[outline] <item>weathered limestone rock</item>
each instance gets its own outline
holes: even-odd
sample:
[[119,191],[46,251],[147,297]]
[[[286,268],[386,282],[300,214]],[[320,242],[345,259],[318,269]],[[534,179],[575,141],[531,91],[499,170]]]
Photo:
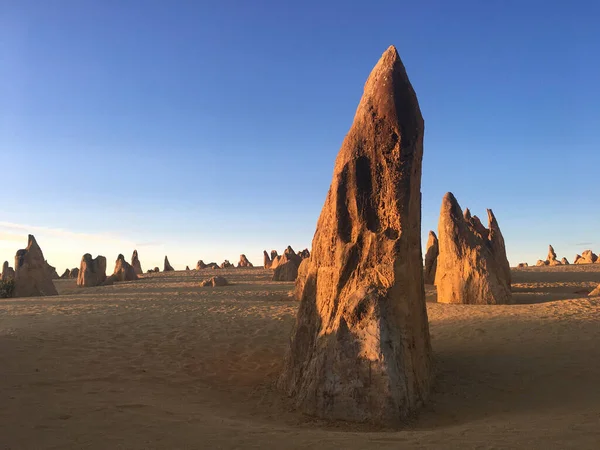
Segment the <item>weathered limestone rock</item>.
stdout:
[[576,255],[574,259],[574,264],[580,264],[580,262],[579,262],[581,259],[582,258],[581,255],[577,254]]
[[295,262],[291,260],[279,265],[274,271],[272,281],[295,281],[298,275],[298,266]]
[[434,284],[437,264],[437,259],[439,252],[439,247],[438,240],[436,235],[433,231],[429,231],[426,254],[425,259],[424,280],[425,284]]
[[72,278],[77,279],[79,274],[79,268],[72,268],[70,272],[70,278]]
[[187,264],[185,270],[188,271],[190,271],[189,265],[188,267]]
[[247,258],[244,254],[240,254],[240,259],[237,267],[253,267],[252,263],[249,262]]
[[2,273],[1,278],[2,281],[6,281],[10,279],[14,279],[15,275],[15,272],[13,268],[9,266],[9,265],[8,261],[5,261],[3,265]]
[[595,289],[588,294],[588,296],[592,297],[595,296],[600,296],[600,283]]
[[596,262],[598,258],[597,255],[590,250],[586,250],[580,255],[582,256],[577,255],[575,259],[575,264],[591,264]]
[[137,250],[134,250],[131,259],[131,265],[134,269],[135,273],[138,275],[142,274],[143,272],[139,259]]
[[300,306],[278,386],[292,397],[297,407],[306,413],[330,419],[390,424],[396,424],[420,407],[428,396],[431,382],[431,351],[424,291],[421,246],[421,195],[420,188],[424,125],[417,99],[395,48],[391,46],[383,55],[368,79],[351,128],[336,159],[332,183],[314,235],[311,256],[301,264],[302,280],[298,280]]
[[71,277],[71,270],[67,268],[60,277],[62,279],[67,279]]
[[460,206],[451,192],[444,196],[441,209],[438,233],[439,251],[435,283],[437,287],[438,303],[484,304],[512,304],[510,269],[505,250],[504,241],[493,213],[488,209],[488,223],[489,229],[481,230],[474,216],[469,220],[462,214]]
[[563,257],[561,260],[561,264],[564,265],[568,265],[570,264],[566,257]]
[[271,267],[272,262],[266,250],[264,250],[263,253],[263,267],[266,269],[272,268]]
[[549,245],[547,260],[549,263],[549,265],[556,265],[557,261],[557,256],[552,246],[553,245]]
[[33,235],[28,235],[28,248],[18,250],[15,257],[15,265],[14,276],[15,284],[13,297],[25,297],[44,296],[59,295],[52,281],[52,275],[48,269],[48,265],[44,257],[41,249],[37,243]]
[[225,261],[220,265],[220,268],[225,269],[232,268],[236,267],[234,265],[227,260],[223,260]]
[[165,272],[170,271],[174,271],[174,269],[170,264],[167,256],[165,256],[164,262],[164,266],[163,271]]
[[271,262],[271,266],[270,268],[274,270],[282,263],[287,261],[287,259],[283,261],[284,255],[275,255]]
[[219,287],[226,286],[229,284],[227,280],[223,277],[219,276],[215,276],[211,278],[203,281],[200,284],[201,287],[208,287],[206,286]]
[[106,280],[106,270],[107,262],[105,257],[100,255],[95,258],[92,258],[91,254],[84,254],[82,258],[77,280],[77,285],[81,287],[93,287],[102,285]]
[[549,261],[545,260],[537,260],[536,265],[537,266],[544,266],[549,265]]
[[208,267],[202,260],[197,261],[196,270],[199,270],[204,269]]
[[288,246],[284,251],[284,255],[283,255],[286,260],[286,261],[290,261],[294,262],[296,266],[299,266],[302,261],[301,257],[297,255],[291,246]]
[[528,267],[528,263],[524,262],[525,263],[519,263],[517,267],[519,268],[523,268]]
[[298,255],[302,260],[306,259],[310,257],[310,253],[308,249],[305,249],[298,253]]
[[270,254],[271,258],[269,259],[273,260],[278,256],[278,252],[275,250],[271,250]]
[[156,273],[160,272],[159,268],[157,267],[155,267],[154,270],[155,274]]
[[56,268],[52,266],[46,261],[46,268],[48,272],[50,275],[51,279],[58,279],[60,278],[57,272],[56,273]]
[[138,278],[137,274],[134,267],[127,262],[122,254],[119,254],[117,259],[115,263],[115,268],[113,274],[109,278],[111,284],[115,282],[120,282],[137,280]]

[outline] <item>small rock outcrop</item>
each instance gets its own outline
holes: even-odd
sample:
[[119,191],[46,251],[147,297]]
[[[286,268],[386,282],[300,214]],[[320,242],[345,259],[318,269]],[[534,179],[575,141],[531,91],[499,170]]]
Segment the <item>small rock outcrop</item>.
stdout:
[[202,260],[197,261],[196,270],[200,270],[204,269],[208,267]]
[[133,281],[138,279],[138,277],[134,267],[127,262],[122,254],[119,254],[117,259],[115,263],[115,268],[113,274],[105,280],[105,284],[112,284],[115,282]]
[[100,255],[95,258],[92,258],[91,254],[87,253],[83,255],[81,262],[77,280],[77,285],[81,287],[93,287],[102,285],[106,280],[106,272],[107,262],[105,257]]
[[263,253],[263,267],[266,269],[270,269],[271,267],[272,262],[270,257],[266,250],[264,250]]
[[136,274],[139,275],[143,273],[143,271],[139,259],[137,250],[134,250],[131,259],[131,265],[133,268]]
[[187,264],[185,270],[188,271],[190,271],[189,265],[188,267]]
[[576,255],[574,262],[574,264],[591,264],[596,262],[598,258],[597,255],[590,250],[586,250],[581,255]]
[[240,257],[237,268],[238,267],[253,267],[252,263],[250,263],[245,254],[241,254]]
[[310,253],[308,249],[305,249],[298,253],[298,255],[302,260],[306,259],[310,257]]
[[545,266],[549,265],[549,261],[547,260],[537,260],[536,265],[537,266]]
[[270,259],[273,260],[278,256],[278,252],[275,250],[271,250],[270,255]]
[[510,265],[507,260],[504,241],[493,212],[488,208],[488,229],[483,226],[476,216],[471,217],[467,208],[464,215],[453,193],[447,193],[444,197],[441,209],[438,234],[439,251],[435,283],[437,287],[438,302],[443,303],[478,304],[512,304]]
[[434,284],[437,265],[437,260],[439,252],[439,247],[438,240],[436,235],[433,231],[429,231],[428,239],[425,258],[424,279],[425,284]]
[[44,258],[43,253],[36,241],[33,235],[29,235],[27,248],[17,251],[15,258],[14,278],[15,284],[13,294],[14,297],[23,297],[46,296],[59,295],[52,281],[52,275],[48,269],[48,264]]
[[60,277],[62,279],[67,279],[71,277],[71,270],[67,268]]
[[234,268],[235,266],[227,260],[225,260],[220,266],[220,268],[225,269]]
[[10,279],[14,279],[15,273],[14,268],[10,267],[8,261],[5,261],[3,265],[1,279],[2,281],[6,281]]
[[215,276],[203,281],[200,284],[201,287],[220,287],[229,285],[228,281],[223,277],[219,276]]
[[167,256],[165,256],[164,263],[164,267],[163,271],[165,272],[170,271],[174,271],[174,269],[170,264]]
[[79,268],[72,268],[70,272],[70,278],[77,279],[79,274]]
[[523,263],[519,263],[517,267],[520,268],[525,268],[529,266],[528,263],[524,262]]
[[424,291],[421,245],[421,168],[424,125],[416,96],[395,48],[391,46],[383,55],[368,79],[351,128],[344,141],[336,159],[331,186],[317,224],[310,257],[302,262],[300,270],[304,277],[296,283],[300,305],[278,386],[292,398],[297,408],[306,413],[329,419],[386,424],[397,424],[420,407],[428,396],[431,382],[431,350]]
[[156,273],[159,273],[160,271],[159,267],[154,267],[154,270],[152,270]]
[[566,257],[563,257],[561,260],[561,264],[564,265],[568,265],[570,264]]

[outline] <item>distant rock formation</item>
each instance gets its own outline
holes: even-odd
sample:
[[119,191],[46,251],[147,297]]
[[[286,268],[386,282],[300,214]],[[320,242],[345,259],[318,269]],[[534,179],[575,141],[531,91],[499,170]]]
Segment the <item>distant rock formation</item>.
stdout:
[[545,260],[537,260],[536,265],[537,266],[545,266],[549,265],[549,261]]
[[561,264],[564,265],[568,265],[570,264],[566,257],[563,257],[561,260]]
[[528,263],[524,262],[523,263],[519,263],[517,267],[520,268],[524,268],[528,267]]
[[574,264],[591,264],[596,262],[598,258],[597,255],[590,250],[586,250],[581,255],[576,255],[575,259]]
[[70,278],[77,279],[79,274],[79,268],[72,268],[70,272]]
[[417,99],[395,48],[391,46],[383,55],[368,79],[350,131],[345,138],[335,164],[332,183],[314,234],[311,257],[303,261],[300,269],[305,278],[296,282],[301,288],[299,309],[279,385],[303,412],[328,419],[389,424],[397,424],[420,407],[428,396],[431,382],[431,351],[424,292],[421,244],[421,194],[420,189],[422,150],[424,126]]
[[582,258],[581,255],[577,254],[575,255],[577,256],[575,256],[573,264],[580,264],[579,262],[581,259]]
[[71,270],[67,268],[60,277],[62,279],[66,279],[70,278],[71,272]]
[[272,262],[266,250],[264,250],[263,253],[263,267],[266,269],[272,268],[271,267]]
[[6,281],[10,279],[14,279],[15,273],[14,268],[10,267],[8,261],[5,261],[3,265],[2,273],[1,278],[2,281]]
[[135,273],[138,275],[142,274],[143,272],[139,259],[137,250],[134,249],[131,259],[131,265],[134,269]]
[[439,252],[439,247],[438,240],[436,235],[433,231],[429,231],[428,239],[425,258],[424,279],[425,284],[435,284],[435,279],[437,264],[437,260]]
[[305,249],[298,253],[298,255],[302,260],[306,259],[310,257],[310,253],[308,249]]
[[48,265],[44,257],[41,249],[37,243],[33,235],[28,235],[28,246],[24,249],[18,250],[15,257],[15,262],[14,277],[15,283],[13,297],[23,297],[46,296],[59,295],[53,283],[51,273],[48,269]]
[[202,260],[197,261],[196,270],[200,270],[204,269],[208,267]]
[[133,281],[138,279],[138,277],[134,267],[127,262],[122,254],[119,254],[117,259],[115,263],[115,268],[113,274],[109,277],[108,277],[104,283],[105,285],[109,285],[115,282]]
[[189,265],[188,267],[187,264],[185,270],[188,271],[190,271]]
[[170,271],[174,271],[174,269],[170,264],[167,256],[165,256],[164,263],[164,267],[163,271],[165,272]]
[[245,254],[241,254],[240,257],[237,268],[238,267],[253,267],[252,263],[250,263]]
[[297,263],[291,260],[279,265],[274,271],[272,280],[275,281],[285,282],[288,281],[295,281],[298,275],[298,270],[299,264],[295,264]]
[[87,253],[83,255],[81,262],[77,280],[77,285],[81,287],[93,287],[102,285],[106,280],[106,272],[107,262],[105,257],[100,255],[95,258],[92,258],[91,254]]
[[557,256],[552,246],[553,245],[549,245],[547,258],[548,264],[549,265],[558,265],[561,263],[557,260]]
[[464,216],[457,201],[451,192],[444,196],[441,209],[438,233],[439,251],[435,283],[437,287],[438,302],[445,303],[480,304],[512,304],[510,265],[507,260],[504,241],[493,212],[488,209],[488,228],[487,230],[475,216],[471,217],[467,208]]
[[235,266],[227,260],[223,260],[225,261],[220,265],[220,268],[225,269],[234,268]]
[[200,284],[201,287],[220,287],[229,285],[228,281],[223,277],[219,276],[215,276],[203,281]]
[[154,271],[155,273],[159,273],[160,271],[161,270],[157,267],[154,267]]
[[271,250],[270,255],[271,256],[270,259],[273,260],[278,256],[278,252],[275,250]]

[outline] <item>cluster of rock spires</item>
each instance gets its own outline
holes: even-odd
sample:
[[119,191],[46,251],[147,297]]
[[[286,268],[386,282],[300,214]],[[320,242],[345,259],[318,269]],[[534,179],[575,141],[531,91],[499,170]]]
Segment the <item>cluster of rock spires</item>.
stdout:
[[298,275],[299,268],[302,262],[310,257],[310,253],[308,249],[305,249],[298,253],[296,253],[290,245],[284,251],[283,255],[278,255],[277,250],[272,250],[270,256],[267,251],[263,251],[263,267],[266,269],[272,269],[274,272],[273,277],[273,281],[295,281]]
[[72,278],[77,279],[78,277],[79,272],[79,268],[74,268],[72,269],[66,269],[64,273],[60,276],[60,279],[68,279]]
[[477,215],[472,217],[468,207],[463,213],[453,193],[447,193],[443,198],[438,228],[438,241],[439,253],[435,259],[433,244],[430,260],[437,260],[435,272],[435,284],[437,288],[437,301],[443,303],[480,304],[512,304],[510,267],[506,255],[505,243],[496,219],[491,209],[487,209],[488,219],[488,228],[484,227]]
[[[545,266],[549,266],[568,265],[570,264],[567,258],[565,256],[559,261],[552,245],[549,245],[549,248],[547,258],[544,260],[539,259],[536,263],[536,267]],[[581,255],[577,254],[573,260],[573,264],[589,264],[600,263],[600,258],[591,250],[585,250]],[[524,268],[529,266],[526,262],[518,263],[518,268]]]
[[[564,257],[559,261],[552,245],[549,245],[547,258],[544,260],[539,260],[536,262],[536,266],[547,266],[566,265],[570,264],[568,260]],[[527,267],[526,263],[522,263],[517,267]]]
[[247,267],[253,267],[253,265],[247,258],[245,254],[241,254],[240,257],[240,259],[237,266],[238,268]]
[[593,250],[587,250],[581,253],[581,255],[577,254],[574,260],[574,264],[585,264],[600,263],[600,260],[596,254],[591,251]]
[[324,418],[388,424],[397,424],[421,406],[428,396],[431,383],[431,350],[424,290],[421,245],[421,171],[424,125],[416,96],[395,48],[391,46],[383,55],[368,79],[351,128],[344,141],[336,159],[331,186],[317,224],[310,257],[303,261],[295,287],[300,306],[278,386],[290,396],[301,411]]

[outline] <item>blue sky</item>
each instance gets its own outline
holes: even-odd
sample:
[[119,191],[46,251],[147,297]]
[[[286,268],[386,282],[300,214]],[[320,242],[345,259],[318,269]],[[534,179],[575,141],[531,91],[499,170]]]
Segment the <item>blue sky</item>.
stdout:
[[511,264],[545,257],[548,243],[569,259],[587,247],[600,251],[599,127],[600,123],[599,3],[592,1],[460,1],[380,2],[182,1],[0,0],[0,155],[4,196],[0,221],[0,259],[13,261],[15,251],[25,245],[28,230],[35,234],[49,261],[60,269],[77,266],[83,252],[105,255],[110,261],[137,248],[144,268],[160,265],[166,253],[177,269],[203,261],[236,260],[241,252],[260,265],[263,249],[308,248],[333,174],[333,161],[350,126],[369,71],[390,44],[397,46],[419,99],[426,126],[423,172],[423,235],[436,228],[442,195],[451,190],[462,205],[484,218],[486,206],[493,209],[503,231]]

